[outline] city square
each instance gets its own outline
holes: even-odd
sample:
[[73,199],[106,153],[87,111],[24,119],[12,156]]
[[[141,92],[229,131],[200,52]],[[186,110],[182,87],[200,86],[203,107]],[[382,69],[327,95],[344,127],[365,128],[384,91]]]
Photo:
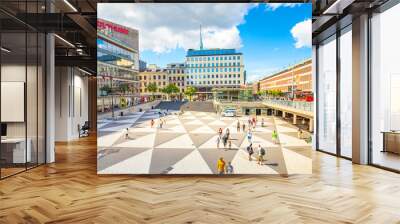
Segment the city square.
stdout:
[[[298,138],[298,128],[283,119],[272,116],[258,116],[256,126],[253,131],[252,143],[255,152],[252,157],[252,161],[249,161],[247,149],[249,142],[246,136],[248,127],[249,116],[229,117],[224,117],[214,112],[192,111],[185,111],[169,110],[167,116],[162,115],[168,112],[164,109],[155,109],[146,111],[127,114],[114,120],[108,119],[99,120],[98,129],[98,174],[217,174],[217,160],[222,157],[226,163],[231,162],[235,174],[310,174],[312,170],[311,163],[311,145],[304,140]],[[224,148],[222,142],[217,149],[218,128],[223,128],[224,134],[228,128],[231,135],[231,147]],[[256,149],[259,144],[267,151],[261,166],[257,162]],[[277,131],[280,141],[275,144],[271,137],[273,130]],[[163,121],[164,125],[160,129],[159,122]],[[238,132],[237,125],[238,120],[241,126]],[[264,122],[264,127],[260,127],[262,118]],[[242,126],[243,122],[247,128],[243,131]],[[151,120],[154,120],[154,124],[151,128]]]

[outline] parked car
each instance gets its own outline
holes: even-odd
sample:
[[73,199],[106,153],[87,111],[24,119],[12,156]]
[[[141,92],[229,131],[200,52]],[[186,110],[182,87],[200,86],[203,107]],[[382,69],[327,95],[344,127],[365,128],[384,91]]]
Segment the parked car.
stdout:
[[236,115],[236,109],[227,109],[222,112],[222,116],[227,117],[235,117]]

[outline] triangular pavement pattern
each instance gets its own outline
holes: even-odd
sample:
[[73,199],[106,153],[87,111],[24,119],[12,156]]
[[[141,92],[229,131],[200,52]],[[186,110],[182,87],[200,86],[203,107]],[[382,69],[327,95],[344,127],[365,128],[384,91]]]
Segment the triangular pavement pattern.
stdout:
[[185,125],[204,125],[204,123],[197,119],[195,119],[189,122],[185,122]]
[[226,127],[228,125],[226,123],[220,120],[216,120],[207,124],[210,125],[222,127]]
[[98,174],[148,174],[150,166],[152,154],[153,149],[148,150],[120,162],[104,169],[104,170],[99,171]]
[[[200,134],[193,134],[189,133],[189,135],[193,142],[196,148],[198,148],[207,141],[215,135],[216,134],[208,134],[204,133]],[[216,143],[215,146],[213,147],[216,147]]]
[[230,150],[218,149],[214,148],[216,149],[199,149],[199,151],[203,158],[206,162],[210,168],[213,172],[214,173],[218,173],[217,168],[217,163],[218,159],[222,157],[227,165],[229,163],[228,162],[232,161],[238,151],[239,150]]
[[278,172],[266,165],[259,165],[256,163],[256,159],[253,154],[254,159],[251,161],[248,160],[248,153],[243,150],[239,150],[236,154],[232,161],[232,165],[234,169],[234,173],[239,174],[278,174]]
[[156,147],[157,148],[174,148],[172,149],[181,148],[186,148],[191,149],[195,148],[194,144],[188,134],[185,134],[162,144]]
[[155,138],[156,134],[154,133],[152,133],[133,140],[129,140],[119,144],[114,145],[114,147],[126,147],[130,148],[141,147],[148,147],[150,148],[154,146]]
[[173,165],[191,153],[195,149],[154,149],[153,152],[149,173],[154,174],[167,173],[171,170]]
[[198,128],[200,126],[198,125],[188,125],[184,124],[183,126],[186,130],[186,132],[189,132]]
[[[216,149],[217,147],[217,138],[219,137],[217,133],[216,135],[213,136],[207,141],[198,147],[200,149],[207,148]],[[220,147],[224,147],[223,146],[222,140],[220,143]]]
[[129,137],[127,140],[125,137],[126,131],[124,131],[121,135],[121,137],[112,145],[114,146],[124,142],[137,139],[147,135],[149,135],[149,133],[143,132],[137,132],[133,133],[129,132]]
[[[276,147],[276,145],[272,142],[266,140],[254,134],[253,134],[252,138],[253,148],[258,146],[260,143],[262,147]],[[245,137],[245,139],[242,143],[240,147],[240,148],[244,149],[250,144],[247,139],[247,137]]]
[[154,147],[157,147],[159,145],[174,139],[181,135],[183,135],[183,133],[169,133],[161,132],[157,132],[155,140]]
[[231,134],[232,144],[236,146],[237,147],[241,146],[241,145],[246,137],[246,135],[242,133],[239,133],[235,134]]
[[299,139],[295,137],[290,136],[285,134],[279,133],[278,136],[279,139],[281,144],[284,146],[309,146],[310,144],[305,142],[303,139]]
[[139,127],[135,126],[135,127],[129,129],[130,132],[142,132],[155,133],[157,129],[155,127],[151,128],[150,126],[150,122],[149,125],[145,127]]
[[194,151],[172,166],[172,170],[167,174],[211,174],[213,173],[201,155],[198,150],[194,150]]
[[115,151],[111,153],[108,153],[104,156],[99,158],[97,162],[97,170],[100,171],[105,169],[106,168],[119,163],[127,159],[137,155],[147,150],[149,150],[149,148],[144,148],[128,149],[122,148],[124,149],[109,148],[111,149],[105,149],[106,151],[109,150]]
[[292,127],[288,127],[281,125],[276,125],[276,128],[278,132],[296,132],[297,134],[298,129]]
[[105,135],[97,138],[97,146],[100,147],[108,147],[114,144],[121,136],[123,132],[123,131],[119,130],[121,131],[110,133],[112,134]]
[[190,133],[209,133],[207,134],[215,133],[215,130],[214,130],[209,127],[205,125],[203,125],[198,128],[194,130],[190,131]]

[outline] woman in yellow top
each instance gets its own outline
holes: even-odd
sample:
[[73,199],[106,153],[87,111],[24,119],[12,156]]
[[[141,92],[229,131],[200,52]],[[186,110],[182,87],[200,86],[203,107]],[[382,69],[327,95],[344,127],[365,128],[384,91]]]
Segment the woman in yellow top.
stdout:
[[218,174],[224,174],[225,170],[225,162],[223,158],[224,157],[220,157],[220,158],[217,163],[217,168]]

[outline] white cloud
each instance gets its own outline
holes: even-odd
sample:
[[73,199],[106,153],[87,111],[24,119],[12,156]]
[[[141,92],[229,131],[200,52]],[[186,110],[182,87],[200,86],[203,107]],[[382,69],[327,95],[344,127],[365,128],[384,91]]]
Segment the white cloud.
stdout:
[[266,5],[266,9],[269,10],[274,11],[279,8],[282,7],[286,7],[293,8],[297,6],[299,6],[305,3],[267,3]]
[[98,6],[98,17],[139,30],[139,45],[140,51],[149,50],[159,53],[163,53],[168,52],[178,47],[184,49],[195,48],[199,48],[199,26],[202,25],[203,43],[205,48],[240,48],[242,44],[237,26],[245,22],[244,17],[252,7],[256,7],[256,4],[217,4],[206,4],[202,3],[184,4],[151,4],[129,3],[125,4],[117,3],[112,4],[108,3],[104,4],[99,3]]
[[311,19],[308,19],[298,23],[291,29],[291,33],[293,37],[295,40],[295,47],[298,48],[307,47],[311,47],[312,37],[312,24]]

